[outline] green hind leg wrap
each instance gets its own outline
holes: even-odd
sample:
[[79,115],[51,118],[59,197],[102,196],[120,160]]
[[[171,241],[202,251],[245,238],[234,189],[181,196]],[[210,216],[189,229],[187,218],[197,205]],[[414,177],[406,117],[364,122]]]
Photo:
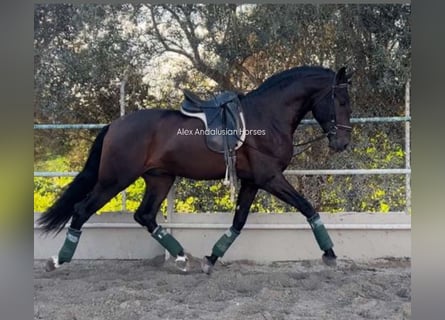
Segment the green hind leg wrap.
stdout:
[[68,229],[65,241],[60,251],[59,252],[58,259],[58,263],[61,264],[65,262],[69,262],[71,261],[77,247],[80,238],[81,232],[80,230],[76,230],[71,228],[68,228]]
[[317,213],[314,217],[307,219],[310,225],[315,236],[317,242],[321,250],[325,251],[332,248],[333,247],[333,243],[325,227],[318,214]]
[[177,257],[181,252],[183,255],[183,248],[179,242],[170,234],[164,229],[160,226],[159,226],[152,232],[152,237],[158,241],[173,257]]
[[212,255],[214,255],[218,257],[223,257],[223,256],[228,249],[238,236],[240,233],[232,227],[226,231],[223,235],[215,244],[212,250]]

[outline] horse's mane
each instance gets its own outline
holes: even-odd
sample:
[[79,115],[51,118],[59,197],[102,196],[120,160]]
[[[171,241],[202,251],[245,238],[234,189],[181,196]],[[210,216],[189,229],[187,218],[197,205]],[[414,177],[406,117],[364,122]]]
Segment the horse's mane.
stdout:
[[307,76],[316,73],[322,73],[326,74],[334,72],[329,69],[317,66],[302,66],[300,67],[296,67],[277,73],[273,75],[267,79],[256,89],[250,92],[253,93],[259,93],[276,86],[279,84],[285,86],[296,80]]

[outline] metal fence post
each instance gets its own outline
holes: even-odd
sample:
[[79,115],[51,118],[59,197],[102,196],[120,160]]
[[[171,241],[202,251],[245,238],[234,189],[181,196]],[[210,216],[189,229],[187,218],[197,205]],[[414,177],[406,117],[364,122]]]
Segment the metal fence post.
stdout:
[[[406,175],[406,188],[405,192],[406,198],[406,214],[411,214],[411,186],[410,182],[411,178],[410,153],[410,121],[406,121],[405,124],[405,168],[410,171]],[[410,118],[410,80],[408,80],[405,87],[405,116]]]
[[[124,78],[120,83],[120,98],[119,102],[120,106],[120,115],[121,117],[125,115],[125,90],[126,80],[126,76],[124,76]],[[121,192],[122,198],[122,205],[121,203],[122,208],[122,212],[128,211],[127,210],[126,204],[127,198],[127,193],[125,189]]]

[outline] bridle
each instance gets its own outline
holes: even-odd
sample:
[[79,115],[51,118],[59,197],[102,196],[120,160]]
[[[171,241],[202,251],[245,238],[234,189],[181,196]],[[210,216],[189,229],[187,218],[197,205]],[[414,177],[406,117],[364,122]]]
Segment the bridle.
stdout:
[[330,122],[331,124],[330,130],[328,131],[328,135],[336,135],[338,129],[342,129],[349,132],[352,131],[352,126],[337,123],[335,105],[335,89],[338,88],[344,88],[348,86],[348,84],[346,83],[342,83],[337,85],[333,84],[330,89],[332,102],[333,100],[332,108],[330,108],[331,120]]
[[332,106],[329,111],[330,115],[330,127],[328,131],[320,135],[315,138],[305,142],[297,144],[293,144],[294,148],[293,156],[297,155],[307,150],[311,146],[308,146],[302,150],[297,152],[296,153],[295,148],[310,144],[320,140],[326,137],[332,136],[336,136],[338,130],[343,130],[348,132],[352,132],[352,126],[337,123],[336,115],[335,102],[335,88],[344,88],[348,86],[348,83],[335,84],[336,77],[334,76],[333,82],[331,86],[323,90],[327,91],[320,96],[313,104],[313,108],[321,101],[330,93],[332,101]]

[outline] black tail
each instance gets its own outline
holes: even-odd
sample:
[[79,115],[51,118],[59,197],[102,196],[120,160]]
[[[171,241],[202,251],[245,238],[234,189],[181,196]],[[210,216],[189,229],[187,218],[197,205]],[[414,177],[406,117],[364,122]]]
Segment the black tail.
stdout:
[[52,231],[58,233],[62,230],[74,213],[74,205],[85,198],[88,193],[92,190],[98,179],[98,173],[102,149],[103,141],[110,125],[106,125],[100,132],[96,138],[92,146],[87,160],[82,171],[76,176],[59,198],[36,222],[41,226],[44,233],[48,233]]

